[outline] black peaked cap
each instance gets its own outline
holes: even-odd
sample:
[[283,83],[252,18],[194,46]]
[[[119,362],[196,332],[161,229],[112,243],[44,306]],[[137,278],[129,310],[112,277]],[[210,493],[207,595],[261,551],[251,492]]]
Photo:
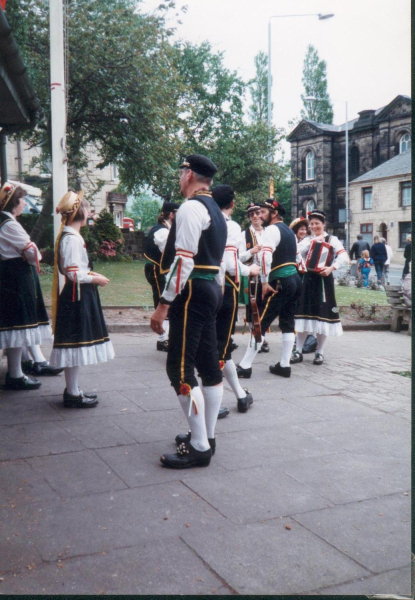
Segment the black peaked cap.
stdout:
[[183,163],[181,164],[179,168],[187,168],[191,170],[195,173],[206,177],[211,178],[215,175],[218,170],[216,166],[211,160],[206,157],[202,155],[195,154],[187,156]]
[[276,200],[272,198],[268,198],[268,199],[264,201],[264,203],[265,207],[276,211],[282,216],[284,216],[286,211],[282,204],[280,203]]
[[235,195],[234,191],[231,186],[223,184],[224,185],[219,185],[215,186],[212,190],[212,194],[213,198],[221,209],[229,205],[234,199]]
[[170,212],[177,211],[180,205],[178,203],[170,202],[164,202],[162,207],[161,212],[165,213]]

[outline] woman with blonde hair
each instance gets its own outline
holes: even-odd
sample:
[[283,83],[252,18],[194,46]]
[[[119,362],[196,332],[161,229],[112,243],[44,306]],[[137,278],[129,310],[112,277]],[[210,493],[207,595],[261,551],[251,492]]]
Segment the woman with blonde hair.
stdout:
[[358,264],[358,271],[362,274],[363,280],[363,285],[366,289],[369,285],[369,277],[371,269],[374,263],[373,259],[370,256],[368,250],[363,250],[360,258]]

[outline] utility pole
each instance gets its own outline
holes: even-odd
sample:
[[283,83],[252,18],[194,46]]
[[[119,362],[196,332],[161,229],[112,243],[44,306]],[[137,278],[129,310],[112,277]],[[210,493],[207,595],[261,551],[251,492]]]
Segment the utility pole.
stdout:
[[50,63],[51,85],[51,118],[52,140],[52,174],[54,229],[54,239],[56,240],[61,224],[61,218],[56,213],[56,207],[63,196],[68,190],[66,140],[66,100],[65,77],[63,12],[63,0],[50,0]]

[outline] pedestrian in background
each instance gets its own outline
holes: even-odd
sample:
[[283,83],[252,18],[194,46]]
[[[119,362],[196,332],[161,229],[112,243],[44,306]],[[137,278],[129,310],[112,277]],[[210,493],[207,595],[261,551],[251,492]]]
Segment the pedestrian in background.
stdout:
[[387,260],[387,251],[384,243],[381,242],[379,236],[374,236],[374,243],[370,250],[370,256],[373,260],[377,276],[378,284],[382,284],[382,280],[384,265]]
[[407,274],[408,274],[410,269],[411,255],[411,235],[407,236],[407,242],[405,247],[404,252],[405,263],[402,276],[403,280]]
[[363,281],[363,285],[366,289],[369,285],[369,277],[371,269],[374,263],[373,259],[370,256],[368,250],[363,250],[360,258],[358,262],[358,270],[362,275]]
[[380,241],[385,244],[385,246],[387,253],[387,259],[384,265],[382,284],[385,285],[390,285],[389,274],[390,264],[393,257],[393,252],[391,247],[386,243],[386,239],[382,237]]

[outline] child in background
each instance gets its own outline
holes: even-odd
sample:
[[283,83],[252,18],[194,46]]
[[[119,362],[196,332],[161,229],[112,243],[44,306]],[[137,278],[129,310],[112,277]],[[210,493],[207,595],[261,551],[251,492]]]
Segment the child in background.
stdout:
[[374,262],[370,255],[368,250],[363,250],[360,258],[358,264],[358,271],[362,274],[363,280],[363,286],[368,288],[369,284],[369,277],[371,268],[374,264]]

